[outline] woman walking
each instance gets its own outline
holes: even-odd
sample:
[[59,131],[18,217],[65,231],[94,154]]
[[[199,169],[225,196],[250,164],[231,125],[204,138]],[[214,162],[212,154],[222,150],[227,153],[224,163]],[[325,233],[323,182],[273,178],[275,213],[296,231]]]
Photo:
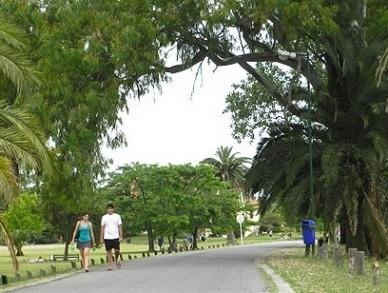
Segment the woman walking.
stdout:
[[89,257],[90,249],[95,246],[95,240],[92,223],[89,221],[89,217],[88,213],[84,213],[81,220],[77,222],[73,235],[71,243],[73,244],[77,240],[77,248],[79,249],[82,261],[83,268],[85,272],[89,272]]

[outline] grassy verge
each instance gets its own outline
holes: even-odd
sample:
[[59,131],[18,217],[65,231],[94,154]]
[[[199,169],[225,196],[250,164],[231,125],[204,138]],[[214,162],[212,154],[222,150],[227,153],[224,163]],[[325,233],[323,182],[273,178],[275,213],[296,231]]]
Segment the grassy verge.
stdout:
[[[46,277],[56,275],[73,272],[70,261],[45,262],[41,263],[29,263],[29,261],[34,260],[40,257],[49,260],[53,254],[63,254],[64,250],[64,244],[52,244],[48,245],[36,245],[26,246],[23,248],[24,256],[18,258],[20,266],[19,272],[21,276],[21,282],[28,282],[27,271],[31,272],[33,278],[42,278],[41,270],[45,270]],[[127,254],[136,255],[141,258],[143,252],[148,250],[148,248],[146,236],[137,236],[131,238],[131,244],[124,241],[121,245],[121,249],[125,260],[127,259]],[[0,274],[8,276],[8,282],[11,284],[16,282],[8,252],[5,247],[0,247]],[[200,249],[202,247],[205,249],[221,246],[226,243],[226,239],[222,238],[209,238],[204,242],[199,241],[198,245]],[[250,237],[244,240],[244,244],[251,244],[281,240],[279,236],[275,236],[271,239],[265,236],[259,237]],[[100,258],[105,259],[105,251],[102,247],[91,252],[91,256],[95,261],[96,265],[100,263]],[[51,271],[51,265],[55,266],[56,274]],[[78,250],[69,250],[70,254],[78,253]],[[178,244],[181,245],[184,241],[179,239]],[[164,245],[165,249],[167,250],[167,244]],[[76,264],[79,269],[81,264]]]
[[271,293],[275,293],[278,292],[276,285],[273,280],[272,277],[267,274],[264,269],[259,266],[258,265],[257,269],[260,275],[266,286],[267,292]]
[[379,284],[375,287],[372,283],[372,263],[368,259],[366,263],[366,274],[363,276],[353,276],[348,274],[346,264],[341,268],[336,268],[331,260],[323,261],[313,258],[304,256],[304,249],[291,249],[278,251],[274,253],[266,260],[268,265],[272,267],[276,273],[280,275],[286,281],[287,281],[296,292],[312,292],[316,293],[323,292],[345,292],[357,293],[368,292],[388,292],[388,261],[380,261],[380,272],[381,276]]

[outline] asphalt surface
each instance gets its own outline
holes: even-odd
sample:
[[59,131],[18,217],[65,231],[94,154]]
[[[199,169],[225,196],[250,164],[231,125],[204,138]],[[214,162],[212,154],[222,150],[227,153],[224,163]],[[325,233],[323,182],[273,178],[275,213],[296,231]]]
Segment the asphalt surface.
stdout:
[[102,267],[94,268],[88,273],[82,273],[66,278],[35,286],[25,287],[14,292],[20,292],[59,293],[64,292],[79,293],[120,292],[141,293],[173,293],[177,292],[192,293],[211,293],[220,292],[225,293],[234,292],[266,292],[266,288],[256,267],[256,263],[275,250],[283,248],[299,246],[299,242],[278,242],[275,243],[241,246],[183,253],[171,255],[162,255],[155,257],[124,262],[121,268],[111,271],[107,271]]

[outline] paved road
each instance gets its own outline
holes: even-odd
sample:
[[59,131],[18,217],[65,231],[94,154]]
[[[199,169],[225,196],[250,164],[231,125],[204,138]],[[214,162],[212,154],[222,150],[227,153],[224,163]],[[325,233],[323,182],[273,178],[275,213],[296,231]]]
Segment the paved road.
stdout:
[[280,243],[263,244],[216,249],[212,250],[191,252],[174,255],[161,255],[157,257],[135,260],[125,263],[120,270],[115,270],[110,272],[100,269],[51,282],[41,285],[23,288],[15,292],[62,293],[60,292],[83,293],[91,292],[96,293],[105,292],[124,293],[173,293],[177,292],[192,293],[211,293],[220,292],[225,293],[256,292],[266,292],[265,285],[256,269],[255,261],[261,259],[276,249],[298,246],[299,242],[278,242]]

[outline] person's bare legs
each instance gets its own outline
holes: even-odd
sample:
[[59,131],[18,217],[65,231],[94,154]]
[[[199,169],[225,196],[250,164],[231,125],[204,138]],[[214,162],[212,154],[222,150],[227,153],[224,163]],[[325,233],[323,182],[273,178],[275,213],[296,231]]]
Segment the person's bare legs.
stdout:
[[117,267],[119,268],[121,267],[120,256],[120,250],[116,249],[114,250],[115,252],[115,258]]
[[85,265],[84,260],[84,248],[79,248],[81,258],[82,262],[82,266],[84,270]]
[[83,263],[84,269],[85,271],[89,271],[88,267],[89,265],[89,257],[90,249],[91,248],[88,247],[84,248],[84,252]]
[[107,251],[108,269],[108,270],[112,270],[113,266],[112,254],[112,250],[111,250]]

